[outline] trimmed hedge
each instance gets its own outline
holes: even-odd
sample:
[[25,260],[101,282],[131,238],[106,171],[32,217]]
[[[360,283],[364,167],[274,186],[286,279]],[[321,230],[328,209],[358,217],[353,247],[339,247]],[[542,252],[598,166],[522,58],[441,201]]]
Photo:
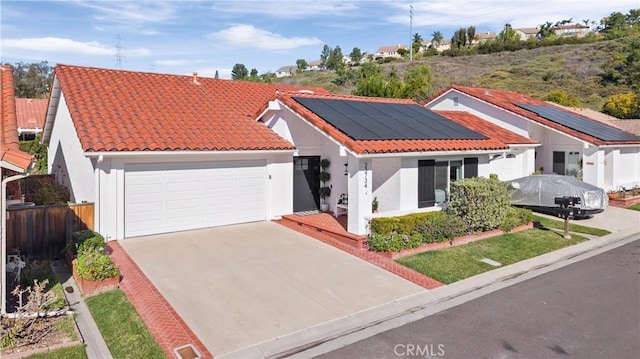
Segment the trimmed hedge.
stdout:
[[468,229],[473,232],[480,232],[498,228],[501,226],[510,206],[510,196],[507,189],[507,184],[492,176],[492,178],[477,177],[460,180],[451,183],[450,201],[448,202],[447,212],[452,215],[463,219]]

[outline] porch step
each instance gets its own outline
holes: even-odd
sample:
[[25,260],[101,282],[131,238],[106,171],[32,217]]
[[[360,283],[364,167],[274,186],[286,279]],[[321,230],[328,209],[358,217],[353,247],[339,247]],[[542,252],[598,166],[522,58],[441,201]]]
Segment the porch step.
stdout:
[[313,229],[318,232],[321,232],[339,241],[355,248],[361,249],[365,248],[366,236],[352,234],[346,231],[335,217],[327,213],[316,214],[303,216],[294,214],[282,216],[280,223],[294,230],[298,227],[308,228]]

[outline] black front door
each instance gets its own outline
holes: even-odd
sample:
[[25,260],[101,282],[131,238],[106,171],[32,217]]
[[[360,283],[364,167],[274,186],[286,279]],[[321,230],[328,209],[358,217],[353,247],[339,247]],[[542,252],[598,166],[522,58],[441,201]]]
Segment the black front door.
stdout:
[[432,207],[435,203],[435,160],[418,160],[418,208]]
[[319,194],[320,182],[319,178],[320,170],[320,156],[301,156],[299,157],[294,157],[293,197],[293,208],[294,212],[315,210],[319,210],[320,201]]

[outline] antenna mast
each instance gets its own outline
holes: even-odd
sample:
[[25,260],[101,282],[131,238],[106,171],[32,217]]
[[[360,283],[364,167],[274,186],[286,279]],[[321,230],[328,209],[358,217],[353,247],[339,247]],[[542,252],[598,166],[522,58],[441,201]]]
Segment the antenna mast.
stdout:
[[412,33],[413,15],[413,5],[410,5],[410,37],[409,41],[410,55],[410,61],[412,61],[413,57],[413,53],[412,38],[413,34]]

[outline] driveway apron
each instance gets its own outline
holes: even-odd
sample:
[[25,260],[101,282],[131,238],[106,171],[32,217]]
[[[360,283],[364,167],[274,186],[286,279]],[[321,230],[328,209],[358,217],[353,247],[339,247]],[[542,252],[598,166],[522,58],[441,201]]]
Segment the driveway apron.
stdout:
[[197,336],[214,355],[220,355],[342,317],[424,291],[421,287],[328,245],[272,222],[258,222],[246,224],[135,238],[120,241],[121,245]]

